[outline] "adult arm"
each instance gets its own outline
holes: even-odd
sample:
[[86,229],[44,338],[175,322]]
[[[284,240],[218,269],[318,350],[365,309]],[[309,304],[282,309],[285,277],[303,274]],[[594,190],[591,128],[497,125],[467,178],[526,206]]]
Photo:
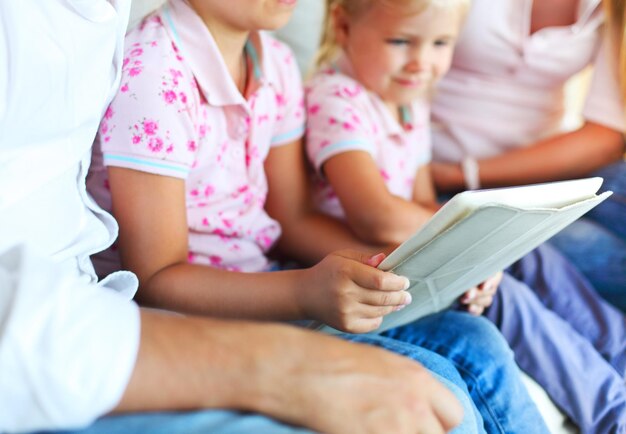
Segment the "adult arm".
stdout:
[[406,279],[377,269],[368,264],[369,256],[351,252],[342,252],[328,256],[313,268],[279,272],[245,273],[228,271],[207,266],[188,263],[188,239],[184,185],[184,180],[127,169],[111,167],[109,171],[114,214],[119,222],[119,250],[124,268],[132,271],[139,277],[140,287],[136,298],[141,304],[188,313],[221,317],[272,320],[317,319],[340,329],[355,332],[369,331],[379,326],[383,316],[408,301],[403,290],[407,285]]
[[449,430],[460,421],[461,413],[455,398],[431,377],[425,369],[410,360],[376,348],[350,343],[331,337],[280,325],[267,325],[170,316],[152,312],[142,312],[142,341],[137,364],[127,390],[117,408],[117,412],[178,409],[221,408],[259,412],[289,423],[328,433],[363,432],[386,432],[403,433],[428,432],[439,433]]
[[[561,180],[587,176],[605,166],[624,157],[624,140],[621,131],[587,120],[582,127],[574,131],[548,138],[524,148],[513,150],[491,158],[478,161],[481,186],[487,188]],[[433,176],[438,192],[454,192],[465,188],[463,173],[460,164],[433,163]]]

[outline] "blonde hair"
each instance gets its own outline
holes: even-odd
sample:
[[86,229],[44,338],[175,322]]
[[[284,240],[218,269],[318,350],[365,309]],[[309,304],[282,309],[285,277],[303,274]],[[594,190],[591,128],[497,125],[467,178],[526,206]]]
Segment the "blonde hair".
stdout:
[[317,66],[325,64],[333,60],[340,50],[339,44],[337,42],[334,28],[333,15],[333,11],[337,8],[342,8],[350,18],[357,18],[376,3],[391,7],[410,7],[412,12],[419,13],[432,5],[439,7],[450,7],[459,8],[460,12],[465,15],[469,8],[470,0],[326,0],[326,13],[324,25],[324,29],[315,62]]
[[613,49],[616,54],[622,101],[623,105],[626,105],[626,6],[626,0],[603,0],[605,10],[607,30],[613,44]]

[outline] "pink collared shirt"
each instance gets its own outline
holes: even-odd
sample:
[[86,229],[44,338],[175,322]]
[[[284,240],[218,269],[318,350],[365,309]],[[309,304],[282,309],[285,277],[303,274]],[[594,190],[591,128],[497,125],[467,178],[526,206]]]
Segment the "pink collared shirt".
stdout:
[[319,210],[338,218],[344,218],[344,213],[338,198],[322,174],[323,164],[334,156],[349,151],[364,151],[372,156],[390,193],[408,200],[412,199],[415,176],[420,166],[428,163],[431,158],[431,141],[429,125],[429,109],[426,101],[417,101],[404,111],[407,116],[402,125],[396,120],[379,97],[366,89],[352,77],[351,68],[345,58],[337,62],[338,68],[328,68],[316,73],[307,85],[307,122],[306,145],[308,157],[316,171],[316,180],[314,184],[314,196]]
[[474,0],[464,29],[458,40],[451,70],[439,83],[432,107],[434,160],[457,162],[468,156],[485,158],[531,144],[538,140],[563,131],[564,99],[563,85],[569,78],[589,65],[594,65],[594,75],[583,113],[584,118],[620,131],[626,130],[623,107],[618,84],[616,60],[602,35],[603,12],[600,0],[580,0],[577,22],[571,26],[546,28],[530,35],[530,19],[532,0]]
[[[210,33],[196,13],[182,0],[171,0],[168,4],[147,19],[127,36],[121,89],[101,122],[98,138],[102,153],[94,152],[89,189],[103,207],[111,207],[104,166],[114,166],[185,179],[190,262],[239,271],[260,271],[268,265],[265,254],[281,234],[280,225],[264,211],[267,189],[264,162],[271,147],[289,143],[303,136],[304,120],[303,93],[298,68],[288,47],[262,33],[253,33],[246,48],[249,60],[250,95],[246,101],[237,89]],[[112,251],[100,261],[94,261],[102,269],[118,266]]]

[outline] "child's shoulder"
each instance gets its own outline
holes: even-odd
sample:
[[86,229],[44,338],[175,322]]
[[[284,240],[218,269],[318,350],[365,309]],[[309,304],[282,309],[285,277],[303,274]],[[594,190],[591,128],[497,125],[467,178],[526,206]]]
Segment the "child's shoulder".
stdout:
[[142,57],[141,63],[156,61],[161,64],[169,59],[173,62],[181,62],[183,59],[178,46],[172,39],[163,22],[162,18],[157,11],[147,17],[137,26],[126,34],[125,41],[125,57]]

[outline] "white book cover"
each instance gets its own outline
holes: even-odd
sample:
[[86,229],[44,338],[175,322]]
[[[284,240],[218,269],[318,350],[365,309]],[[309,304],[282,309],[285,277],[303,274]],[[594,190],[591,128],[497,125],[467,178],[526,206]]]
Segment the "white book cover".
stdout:
[[[387,315],[377,332],[381,332],[413,321],[451,306],[463,293],[512,264],[610,196],[612,191],[596,195],[602,183],[602,178],[583,179],[515,187],[460,192],[450,200],[417,232],[391,253],[377,268],[408,277],[413,302],[404,309]],[[318,329],[331,333],[338,333],[336,329],[323,325]]]

